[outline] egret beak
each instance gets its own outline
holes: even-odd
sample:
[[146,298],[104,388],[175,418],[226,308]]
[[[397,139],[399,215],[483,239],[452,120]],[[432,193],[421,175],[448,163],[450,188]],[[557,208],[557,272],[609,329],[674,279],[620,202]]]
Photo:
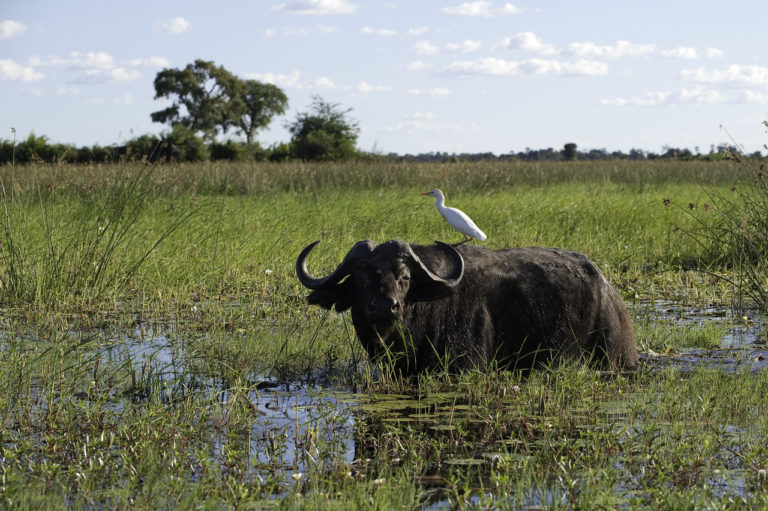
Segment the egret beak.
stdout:
[[432,192],[422,192],[424,193],[419,193],[419,195],[428,195]]

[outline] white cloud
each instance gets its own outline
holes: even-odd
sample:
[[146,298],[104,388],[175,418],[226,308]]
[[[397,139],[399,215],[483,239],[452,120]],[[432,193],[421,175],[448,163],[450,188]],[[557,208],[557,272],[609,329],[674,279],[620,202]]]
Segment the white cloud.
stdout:
[[410,133],[417,132],[452,132],[456,133],[462,130],[463,126],[462,123],[451,123],[427,121],[415,119],[402,123],[398,124],[398,129],[403,129]]
[[472,61],[459,61],[451,63],[445,71],[449,74],[460,76],[485,75],[496,76],[515,76],[535,74],[578,75],[603,75],[607,73],[608,67],[606,63],[592,60],[580,60],[573,62],[542,59],[532,59],[521,61],[511,61],[494,58],[483,58]]
[[129,82],[134,80],[141,76],[140,72],[134,69],[129,69],[122,67],[116,67],[116,68],[109,70],[106,74],[109,79],[113,81],[122,82]]
[[272,10],[285,12],[290,14],[311,15],[348,14],[355,12],[359,6],[346,0],[293,0],[284,4],[280,4],[272,7]]
[[412,36],[417,36],[422,34],[428,31],[428,27],[419,27],[417,28],[409,28],[407,32],[407,35]]
[[745,90],[743,93],[743,100],[749,103],[768,104],[768,95],[763,93],[749,90]]
[[541,39],[531,32],[522,32],[511,35],[505,38],[495,46],[495,48],[514,49],[520,49],[544,55],[551,55],[556,53],[556,50],[554,46],[550,44],[544,44]]
[[389,86],[378,86],[370,84],[364,81],[360,81],[357,85],[346,87],[344,88],[348,90],[353,90],[361,94],[366,94],[374,92],[387,92],[393,90],[393,87]]
[[652,93],[648,92],[643,97],[623,98],[618,98],[607,100],[601,100],[600,104],[604,106],[618,106],[616,107],[631,106],[648,107],[659,106],[667,101],[670,94],[669,92],[656,92]]
[[600,105],[622,107],[628,106],[639,107],[655,107],[685,105],[707,105],[748,101],[759,102],[760,96],[736,95],[729,95],[713,89],[699,88],[687,89],[683,88],[676,91],[648,92],[644,96],[625,98],[619,98],[600,101]]
[[141,73],[135,69],[120,67],[116,67],[111,69],[85,69],[82,75],[70,81],[71,83],[88,84],[97,83],[120,82],[128,82],[133,81],[140,77]]
[[458,133],[464,129],[464,125],[459,122],[454,123],[440,122],[436,122],[437,117],[434,113],[428,112],[415,112],[407,117],[407,119],[390,126],[383,127],[381,131],[390,132],[404,132],[408,133],[425,132],[432,132],[436,133],[443,132],[447,132]]
[[112,103],[118,105],[131,105],[133,101],[132,96],[130,93],[126,93],[122,96],[117,98],[112,99]]
[[716,104],[725,102],[730,100],[724,94],[716,90],[699,88],[691,89],[682,88],[672,96],[672,101],[682,104]]
[[431,65],[419,60],[411,62],[406,69],[411,70],[419,70],[426,69],[432,67],[432,65]]
[[593,41],[571,43],[563,53],[575,55],[581,57],[613,59],[623,57],[632,57],[649,55],[656,51],[656,47],[654,44],[638,44],[625,41],[619,41],[614,45],[597,45]]
[[23,23],[13,20],[4,20],[0,22],[0,40],[6,40],[22,36],[26,32],[27,28]]
[[693,47],[678,47],[673,49],[663,50],[658,54],[662,57],[667,58],[690,59],[697,59],[699,56],[697,49]]
[[447,43],[445,46],[445,52],[451,52],[468,53],[476,51],[480,49],[482,45],[481,41],[466,40],[459,43]]
[[252,79],[276,85],[282,88],[291,89],[333,89],[336,87],[333,81],[326,77],[320,77],[313,81],[302,80],[300,71],[294,71],[289,74],[275,73],[246,73],[244,78]]
[[497,11],[501,14],[518,14],[522,12],[522,9],[521,9],[510,3],[504,3],[506,4]]
[[447,73],[461,76],[474,75],[493,75],[500,76],[505,75],[509,76],[518,74],[519,62],[509,61],[503,59],[491,58],[482,58],[482,59],[471,61],[459,61],[451,63],[447,69]]
[[368,35],[387,36],[396,36],[396,30],[386,29],[374,29],[370,27],[366,26],[360,30],[360,33]]
[[312,82],[303,88],[327,89],[334,89],[335,85],[333,81],[326,77],[321,77]]
[[742,66],[734,63],[725,69],[713,70],[702,67],[694,70],[682,70],[681,75],[684,79],[699,83],[714,84],[720,85],[755,86],[768,86],[768,67],[764,67],[755,65]]
[[491,17],[499,15],[516,14],[522,11],[511,3],[507,3],[501,7],[496,7],[492,2],[486,1],[475,1],[471,2],[466,2],[456,6],[442,8],[442,11],[447,14],[466,16],[483,17]]
[[717,48],[708,47],[710,48],[706,48],[706,52],[705,53],[707,58],[718,58],[724,56],[724,52]]
[[80,93],[80,89],[75,87],[59,87],[57,90],[57,94],[62,95],[77,95]]
[[163,57],[157,57],[154,56],[146,58],[138,58],[129,60],[128,62],[131,67],[169,67],[170,64],[167,58]]
[[679,47],[660,51],[659,53],[660,57],[669,58],[687,59],[691,60],[701,58],[703,54],[707,58],[718,58],[723,56],[724,54],[720,49],[709,47],[704,49],[703,51],[694,47],[681,46]]
[[103,52],[87,52],[83,53],[75,51],[65,58],[54,56],[43,59],[38,56],[31,57],[30,62],[36,66],[59,67],[82,71],[81,75],[72,80],[73,83],[104,83],[112,81],[123,82],[135,81],[142,74],[133,67],[158,67],[169,64],[167,60],[161,57],[150,57],[146,59],[130,59],[126,66],[116,66],[113,58],[110,54]]
[[414,44],[414,49],[417,54],[426,56],[439,54],[440,53],[468,53],[476,51],[482,47],[482,43],[480,41],[466,40],[459,43],[446,43],[442,48],[427,41],[420,41]]
[[328,34],[336,31],[336,27],[318,24],[313,27],[303,27],[285,26],[281,28],[269,28],[264,30],[263,33],[266,37],[273,37],[280,33],[285,36],[300,36],[304,37],[319,34]]
[[9,59],[0,59],[0,81],[19,81],[29,83],[41,80],[44,76],[42,73],[36,71],[31,67],[25,67]]
[[170,64],[167,58],[154,56],[146,58],[138,58],[130,59],[123,65],[116,65],[113,56],[105,52],[83,52],[73,51],[66,57],[60,57],[55,55],[44,58],[37,56],[32,56],[29,61],[33,66],[48,67],[61,67],[81,73],[70,81],[74,83],[104,83],[113,81],[120,82],[129,82],[138,79],[141,74],[136,67],[166,67]]
[[617,41],[615,45],[600,45],[591,41],[570,43],[565,49],[559,49],[551,44],[546,44],[533,32],[526,31],[514,34],[506,37],[492,47],[492,49],[500,49],[523,50],[544,55],[552,55],[573,56],[585,58],[610,60],[626,57],[641,57],[655,54],[663,58],[688,59],[698,59],[703,55],[709,58],[722,57],[724,52],[716,48],[707,48],[703,51],[695,47],[685,46],[658,51],[655,44],[639,44],[621,40]]
[[248,79],[253,79],[267,83],[270,83],[278,86],[282,88],[298,88],[298,86],[301,75],[300,71],[294,71],[290,74],[274,73],[246,73],[245,76]]
[[108,70],[115,66],[114,59],[111,55],[105,52],[88,52],[84,53],[73,51],[69,56],[64,58],[56,56],[51,56],[44,60],[38,56],[31,56],[30,63],[35,66],[65,67],[75,69],[95,69]]
[[434,55],[440,52],[440,47],[432,44],[427,41],[420,41],[414,44],[414,48],[417,54],[422,55]]
[[153,28],[153,32],[169,35],[180,35],[188,31],[191,27],[191,23],[182,17],[176,17],[168,21],[157,23]]
[[603,75],[607,73],[608,67],[606,63],[592,60],[578,60],[574,62],[553,60],[551,59],[531,59],[520,62],[520,70],[525,74],[546,74],[569,75]]
[[450,95],[451,93],[450,89],[446,88],[440,88],[422,89],[414,88],[406,91],[406,93],[410,95],[421,96],[431,96],[442,97]]

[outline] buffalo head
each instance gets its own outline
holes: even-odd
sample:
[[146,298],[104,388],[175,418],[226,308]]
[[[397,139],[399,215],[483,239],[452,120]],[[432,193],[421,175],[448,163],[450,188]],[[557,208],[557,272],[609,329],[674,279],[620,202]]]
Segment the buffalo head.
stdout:
[[441,277],[432,272],[404,241],[389,241],[379,245],[367,239],[356,243],[338,266],[330,275],[320,278],[313,277],[307,269],[306,260],[309,253],[320,241],[314,242],[303,249],[296,261],[296,271],[301,284],[314,291],[308,297],[309,303],[319,305],[327,309],[333,307],[340,312],[350,308],[354,325],[359,337],[370,353],[374,351],[375,339],[386,339],[403,319],[406,308],[415,302],[432,301],[450,294],[452,288],[461,281],[464,271],[464,261],[458,251],[449,245],[440,242],[436,242],[452,262],[452,269],[447,277]]

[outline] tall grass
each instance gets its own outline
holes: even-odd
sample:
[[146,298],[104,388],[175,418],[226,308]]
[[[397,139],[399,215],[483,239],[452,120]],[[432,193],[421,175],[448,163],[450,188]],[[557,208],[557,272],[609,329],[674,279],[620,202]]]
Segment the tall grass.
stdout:
[[269,311],[283,310],[285,290],[301,295],[292,267],[296,254],[315,238],[323,241],[309,265],[319,273],[334,267],[353,243],[362,239],[384,240],[396,238],[428,245],[436,239],[451,242],[461,238],[418,193],[442,185],[449,204],[465,210],[490,236],[486,245],[492,248],[533,245],[555,246],[582,251],[594,259],[612,280],[632,294],[640,293],[650,269],[658,271],[677,266],[696,267],[702,248],[674,232],[673,223],[690,230],[696,222],[663,205],[663,196],[682,202],[708,200],[704,191],[680,176],[719,188],[731,170],[721,164],[702,162],[612,162],[560,164],[481,163],[471,164],[348,164],[210,164],[146,167],[131,163],[99,167],[34,166],[0,169],[7,192],[3,195],[0,265],[0,299],[5,305],[57,304],[73,298],[92,303],[99,300],[124,298],[143,307],[155,307],[173,315],[188,311],[186,304],[202,300],[231,301],[246,298],[269,305]]
[[[708,261],[719,270],[713,270],[718,277],[728,282],[738,291],[738,295],[768,311],[768,163],[732,153],[732,186],[725,190],[705,185],[704,189],[708,196],[708,202],[701,204],[690,203],[687,207],[690,215],[698,221],[698,227],[690,232],[705,250]],[[704,216],[712,217],[709,210],[715,211],[714,221]]]
[[37,304],[47,306],[73,297],[85,304],[100,300],[106,295],[120,290],[138,270],[152,252],[188,218],[191,212],[178,217],[152,237],[138,229],[138,221],[145,215],[152,196],[151,172],[147,169],[140,169],[131,173],[118,172],[96,191],[90,186],[43,184],[38,180],[36,195],[21,192],[15,179],[9,179],[11,190],[6,190],[5,181],[0,182],[3,219],[0,231],[0,303],[7,305]]
[[[720,185],[732,181],[730,162],[684,162],[676,160],[568,162],[524,162],[511,160],[496,162],[411,163],[364,161],[309,163],[299,162],[274,163],[264,162],[211,162],[158,166],[153,169],[151,179],[154,194],[173,197],[195,195],[249,195],[282,192],[310,194],[331,190],[369,190],[418,188],[423,192],[440,185],[445,191],[478,191],[508,189],[523,185],[546,186],[557,183],[611,183],[641,186],[686,182]],[[0,167],[0,179],[7,183],[12,180],[17,193],[36,195],[39,185],[59,187],[73,185],[101,192],[120,176],[142,171],[144,164],[127,162],[120,164],[70,165],[28,165],[14,173],[12,166]]]

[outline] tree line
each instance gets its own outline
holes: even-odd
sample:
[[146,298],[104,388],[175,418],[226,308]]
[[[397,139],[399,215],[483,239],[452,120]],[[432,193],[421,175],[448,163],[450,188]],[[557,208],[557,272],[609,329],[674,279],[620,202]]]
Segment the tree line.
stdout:
[[[275,116],[285,114],[289,99],[277,85],[241,78],[212,62],[199,59],[181,69],[169,68],[159,71],[154,80],[155,99],[170,102],[168,106],[150,114],[151,120],[169,126],[160,135],[146,134],[131,139],[121,145],[80,147],[50,142],[47,137],[31,134],[22,141],[10,140],[0,139],[0,164],[41,162],[94,163],[119,161],[124,159],[173,162],[186,162],[206,160],[255,161],[316,160],[342,160],[352,158],[381,158],[402,161],[468,161],[513,159],[527,161],[567,161],[571,160],[676,158],[682,160],[719,160],[739,152],[736,147],[726,144],[711,147],[709,154],[693,153],[689,149],[666,148],[659,154],[633,149],[626,153],[601,149],[579,151],[575,143],[566,143],[562,149],[530,149],[498,155],[491,153],[451,153],[435,152],[410,155],[364,153],[356,148],[360,124],[349,115],[351,111],[314,95],[308,111],[298,113],[293,121],[285,124],[291,136],[290,141],[265,147],[254,140],[258,132],[268,127]],[[225,139],[230,133],[243,137],[244,141]]]
[[[637,149],[631,149],[627,152],[617,151],[609,151],[605,149],[592,149],[580,151],[575,143],[568,143],[560,150],[551,148],[541,149],[526,148],[522,151],[505,153],[497,155],[491,152],[475,153],[458,153],[436,152],[403,155],[391,154],[386,157],[399,161],[429,162],[484,161],[493,161],[514,160],[531,162],[542,161],[582,161],[605,160],[640,160],[673,159],[684,161],[718,161],[731,158],[735,154],[743,154],[735,145],[724,143],[710,146],[710,151],[706,153],[694,152],[686,148],[666,147],[659,153]],[[759,150],[748,156],[758,158],[762,157]]]
[[[231,140],[207,142],[187,128],[177,126],[160,136],[144,135],[134,138],[123,145],[80,147],[50,142],[45,136],[38,136],[33,133],[22,141],[0,140],[0,164],[55,163],[106,163],[127,160],[139,160],[155,162],[234,161],[269,161],[276,162],[298,159],[306,160],[379,159],[403,162],[464,162],[517,160],[530,162],[543,161],[639,160],[672,159],[683,161],[717,161],[731,158],[733,154],[742,154],[735,146],[726,144],[714,145],[708,153],[694,153],[687,149],[669,148],[657,153],[633,149],[628,152],[608,151],[604,149],[576,150],[574,155],[564,150],[527,148],[521,151],[497,154],[491,152],[465,153],[432,152],[416,154],[379,154],[362,152],[349,145],[336,153],[324,151],[326,135],[317,134],[307,138],[304,158],[297,157],[296,145],[283,143],[264,148],[257,143],[248,144]],[[760,158],[762,154],[758,151],[749,156]]]

